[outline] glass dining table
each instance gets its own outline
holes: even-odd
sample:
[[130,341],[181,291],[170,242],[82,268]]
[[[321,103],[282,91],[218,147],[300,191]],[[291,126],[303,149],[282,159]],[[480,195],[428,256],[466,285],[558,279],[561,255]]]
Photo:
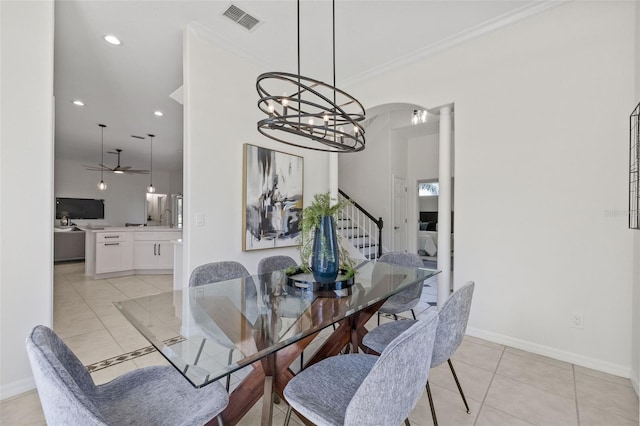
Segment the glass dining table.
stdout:
[[281,271],[209,284],[118,302],[114,304],[134,327],[195,387],[205,386],[247,366],[251,366],[250,371],[230,394],[229,404],[221,415],[225,425],[234,425],[263,397],[262,424],[271,424],[272,394],[282,397],[284,387],[295,374],[290,367],[320,331],[334,324],[334,329],[311,358],[306,361],[305,368],[327,357],[339,354],[346,347],[353,352],[362,347],[362,337],[368,332],[364,326],[388,297],[412,285],[419,285],[440,271],[423,268],[397,266],[392,264],[365,261],[356,267],[357,272],[352,286],[341,290],[314,292],[301,288]]

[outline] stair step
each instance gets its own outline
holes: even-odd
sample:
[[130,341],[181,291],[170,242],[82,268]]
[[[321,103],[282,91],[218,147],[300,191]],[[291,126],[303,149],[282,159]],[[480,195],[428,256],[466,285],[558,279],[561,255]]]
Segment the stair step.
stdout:
[[361,249],[364,248],[377,247],[377,244],[375,243],[365,243],[357,246],[357,248]]

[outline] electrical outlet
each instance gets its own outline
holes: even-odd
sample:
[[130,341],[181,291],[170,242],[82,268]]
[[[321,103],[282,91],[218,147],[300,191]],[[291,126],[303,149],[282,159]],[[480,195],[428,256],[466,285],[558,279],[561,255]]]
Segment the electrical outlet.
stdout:
[[571,315],[571,327],[581,329],[585,328],[584,327],[584,314],[579,312],[572,312]]

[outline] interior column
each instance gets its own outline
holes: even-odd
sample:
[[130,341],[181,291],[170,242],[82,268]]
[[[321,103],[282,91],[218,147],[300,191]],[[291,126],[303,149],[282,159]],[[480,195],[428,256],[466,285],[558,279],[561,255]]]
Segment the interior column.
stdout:
[[451,166],[451,144],[452,136],[451,113],[451,106],[446,106],[440,109],[439,142],[439,186],[438,209],[438,227],[437,231],[438,239],[437,266],[438,270],[442,271],[437,277],[438,292],[437,299],[437,306],[441,307],[450,295],[451,269],[451,209],[452,189]]

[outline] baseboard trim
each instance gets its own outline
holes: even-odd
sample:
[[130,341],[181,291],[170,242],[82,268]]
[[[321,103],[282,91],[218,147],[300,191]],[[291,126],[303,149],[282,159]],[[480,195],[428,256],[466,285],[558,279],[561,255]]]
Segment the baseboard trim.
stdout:
[[530,352],[570,363],[614,375],[626,378],[631,378],[631,368],[625,366],[596,359],[575,353],[566,351],[516,338],[484,330],[468,327],[467,332],[468,335]]
[[16,381],[0,386],[0,400],[4,400],[26,392],[33,390],[36,386],[33,377],[29,377],[29,378]]
[[639,375],[640,377],[640,372],[632,370],[630,379],[633,387],[637,395],[640,397],[640,382]]

